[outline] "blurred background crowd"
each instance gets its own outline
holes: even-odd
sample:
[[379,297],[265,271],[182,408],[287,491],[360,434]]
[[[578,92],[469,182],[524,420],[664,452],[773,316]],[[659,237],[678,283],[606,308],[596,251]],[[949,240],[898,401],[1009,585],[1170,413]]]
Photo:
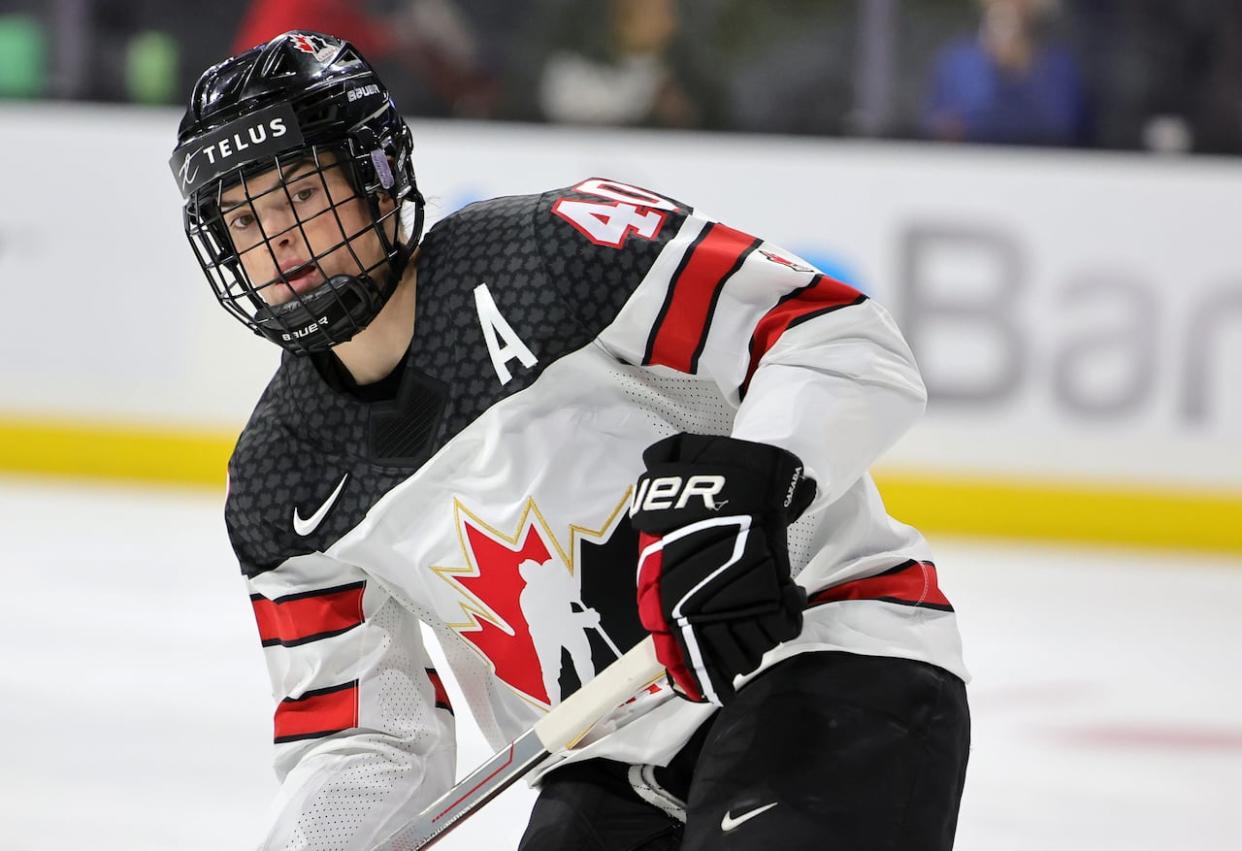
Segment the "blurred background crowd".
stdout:
[[353,40],[378,66],[398,102],[410,115],[795,134],[1207,153],[1242,153],[1242,4],[1234,0],[626,0],[164,0],[0,0],[0,98],[86,100],[156,104],[182,102],[199,71],[233,52],[295,27],[330,32]]

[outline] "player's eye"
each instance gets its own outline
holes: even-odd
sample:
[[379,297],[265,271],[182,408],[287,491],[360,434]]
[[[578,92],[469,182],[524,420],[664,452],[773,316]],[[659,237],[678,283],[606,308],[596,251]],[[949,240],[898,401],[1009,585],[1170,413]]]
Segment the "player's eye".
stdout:
[[292,196],[295,202],[301,203],[309,200],[314,195],[317,190],[317,187],[311,186],[302,188],[293,193]]
[[230,228],[237,231],[243,231],[251,226],[254,222],[254,217],[249,214],[239,214],[231,219],[229,223]]

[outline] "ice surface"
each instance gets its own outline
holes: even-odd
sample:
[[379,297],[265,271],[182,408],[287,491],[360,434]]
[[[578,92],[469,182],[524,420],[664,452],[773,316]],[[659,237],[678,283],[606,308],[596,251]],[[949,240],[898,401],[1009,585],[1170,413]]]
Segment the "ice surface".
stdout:
[[[225,537],[218,496],[0,478],[0,528],[7,546],[0,565],[4,588],[0,637],[0,851],[87,847],[103,851],[242,849],[256,846],[275,785],[268,762],[272,703],[250,607]],[[973,681],[974,747],[957,848],[963,851],[1168,851],[1222,851],[1241,847],[1232,808],[1242,787],[1242,558],[1079,549],[935,539],[943,587],[958,609]],[[514,848],[533,796],[522,784],[504,794],[436,847],[445,850]],[[445,678],[459,713],[461,775],[490,755],[450,678]]]

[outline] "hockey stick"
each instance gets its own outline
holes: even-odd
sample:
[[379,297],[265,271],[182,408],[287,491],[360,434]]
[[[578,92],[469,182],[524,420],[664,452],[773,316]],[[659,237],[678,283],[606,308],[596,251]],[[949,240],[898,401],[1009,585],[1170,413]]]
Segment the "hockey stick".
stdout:
[[529,730],[459,782],[378,847],[380,851],[413,851],[431,846],[451,829],[553,753],[573,746],[602,718],[636,693],[661,677],[665,671],[656,658],[652,639],[647,637],[553,709]]

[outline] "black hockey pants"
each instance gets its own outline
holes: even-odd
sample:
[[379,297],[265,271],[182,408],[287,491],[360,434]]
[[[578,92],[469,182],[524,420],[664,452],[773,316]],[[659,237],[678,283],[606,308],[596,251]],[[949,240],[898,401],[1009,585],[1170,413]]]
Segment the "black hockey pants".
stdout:
[[[958,677],[923,662],[834,652],[802,653],[773,667],[743,688],[735,699],[704,725],[666,768],[641,769],[606,760],[593,760],[557,769],[545,778],[519,851],[783,851],[802,848],[836,851],[947,851],[952,848],[967,762],[970,726],[965,687]],[[661,791],[684,803],[684,812],[648,802]],[[646,800],[634,790],[643,785]]]

